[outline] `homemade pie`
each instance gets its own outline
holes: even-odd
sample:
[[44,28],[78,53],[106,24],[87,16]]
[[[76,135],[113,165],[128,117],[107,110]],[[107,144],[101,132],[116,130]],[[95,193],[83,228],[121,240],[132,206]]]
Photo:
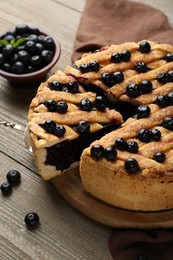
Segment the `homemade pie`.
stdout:
[[58,71],[39,87],[38,92],[30,106],[28,120],[30,134],[32,141],[36,164],[40,174],[46,180],[62,174],[80,159],[80,174],[82,183],[87,193],[104,202],[125,209],[147,211],[155,211],[173,208],[173,46],[144,40],[138,43],[130,42],[119,45],[113,45],[105,47],[93,53],[86,53],[72,66],[67,66],[64,72]]

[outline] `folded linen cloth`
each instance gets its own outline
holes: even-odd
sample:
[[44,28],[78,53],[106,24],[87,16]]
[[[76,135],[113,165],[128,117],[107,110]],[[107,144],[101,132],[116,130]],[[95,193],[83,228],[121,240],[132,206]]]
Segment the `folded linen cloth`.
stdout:
[[173,44],[173,30],[170,25],[166,16],[160,11],[152,7],[135,1],[121,0],[101,0],[97,1],[91,0],[86,0],[84,9],[77,31],[72,54],[72,63],[79,58],[83,52],[93,51],[100,48],[100,47],[112,44],[119,44],[124,42],[133,41],[137,42],[144,39],[151,40],[161,43]]
[[[91,0],[86,0],[84,10],[77,31],[72,54],[72,62],[80,58],[83,53],[96,50],[103,46],[114,44],[118,44],[129,41],[151,40],[162,43],[173,44],[173,30],[166,16],[160,11],[150,6],[139,3],[139,2],[127,0],[101,0],[97,1]],[[135,230],[121,230],[117,229],[112,232],[109,242],[109,246],[111,254],[114,260],[173,260],[173,230],[157,230],[153,231]]]

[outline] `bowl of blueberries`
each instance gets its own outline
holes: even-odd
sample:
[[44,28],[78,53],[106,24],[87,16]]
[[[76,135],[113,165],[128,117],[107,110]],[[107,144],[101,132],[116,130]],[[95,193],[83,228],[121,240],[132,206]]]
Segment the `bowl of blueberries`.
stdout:
[[61,51],[61,47],[58,40],[36,27],[25,25],[27,24],[20,24],[15,26],[15,28],[6,32],[0,36],[0,75],[8,80],[12,85],[25,87],[31,86],[40,82],[45,79],[47,74],[57,62],[60,56]]

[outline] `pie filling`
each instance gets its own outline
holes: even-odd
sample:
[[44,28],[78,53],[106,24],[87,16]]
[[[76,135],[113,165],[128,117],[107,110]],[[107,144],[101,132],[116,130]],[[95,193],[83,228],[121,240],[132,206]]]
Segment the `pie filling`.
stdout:
[[104,135],[111,131],[115,130],[119,126],[115,125],[109,124],[104,124],[102,129],[96,132],[92,133],[83,134],[78,137],[78,138],[71,140],[66,140],[62,142],[58,143],[53,146],[49,147],[46,148],[47,152],[47,154],[45,162],[46,165],[51,165],[56,167],[56,170],[60,170],[62,171],[69,168],[73,163],[79,161],[81,154],[86,147],[87,147],[94,141],[101,138]]

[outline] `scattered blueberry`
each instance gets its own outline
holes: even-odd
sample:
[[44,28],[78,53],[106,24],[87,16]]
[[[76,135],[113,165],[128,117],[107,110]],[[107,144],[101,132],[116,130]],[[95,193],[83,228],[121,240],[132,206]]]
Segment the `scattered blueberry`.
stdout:
[[111,57],[111,62],[116,63],[122,62],[121,61],[122,57],[121,57],[120,53],[116,52],[112,54]]
[[108,73],[103,73],[101,76],[101,81],[106,85],[110,87],[113,86],[112,75]]
[[50,112],[56,112],[56,108],[57,104],[56,101],[52,100],[47,100],[49,101],[45,102],[45,106],[47,107]]
[[165,58],[167,62],[172,62],[173,60],[173,53],[169,53],[167,54],[166,54]]
[[90,62],[89,67],[90,67],[90,71],[98,71],[100,67],[99,63],[95,61],[91,61],[93,62]]
[[131,53],[127,50],[123,50],[125,51],[122,51],[120,55],[121,55],[121,59],[122,61],[126,61],[126,62],[130,60],[131,56]]
[[158,82],[162,84],[166,84],[169,80],[168,74],[164,73],[159,73],[156,78],[158,81]]
[[3,183],[2,183],[0,187],[3,194],[4,195],[9,195],[12,191],[12,186],[9,182],[5,182]]
[[71,93],[77,93],[79,88],[79,86],[77,82],[75,81],[71,81],[73,82],[69,82],[68,85],[68,91]]
[[51,90],[60,91],[62,86],[62,85],[59,81],[55,80],[53,81],[50,83],[49,82],[49,87]]
[[16,184],[18,184],[20,182],[21,176],[20,172],[16,170],[11,170],[7,173],[6,177],[9,183],[13,185]]
[[173,92],[171,92],[166,96],[168,97],[168,101],[169,105],[173,105]]
[[65,127],[61,125],[56,125],[56,126],[53,131],[52,134],[58,137],[63,137],[66,131]]
[[53,133],[56,126],[56,123],[55,122],[51,120],[47,120],[42,126],[45,131],[49,133]]
[[173,131],[173,117],[166,117],[162,123],[162,126],[167,129]]
[[143,142],[147,143],[151,141],[151,133],[148,129],[144,128],[140,130],[138,134],[138,139]]
[[86,73],[90,71],[90,68],[88,64],[81,64],[79,67],[80,72],[82,73]]
[[169,102],[169,100],[167,96],[163,95],[159,95],[156,99],[156,101],[155,101],[157,105],[161,107],[165,107],[168,106]]
[[36,228],[38,226],[39,222],[39,218],[38,214],[34,212],[29,212],[31,213],[27,213],[24,219],[25,223],[28,228]]
[[114,84],[116,84],[121,83],[124,79],[124,74],[123,73],[118,71],[119,72],[114,72],[112,75],[112,79]]

